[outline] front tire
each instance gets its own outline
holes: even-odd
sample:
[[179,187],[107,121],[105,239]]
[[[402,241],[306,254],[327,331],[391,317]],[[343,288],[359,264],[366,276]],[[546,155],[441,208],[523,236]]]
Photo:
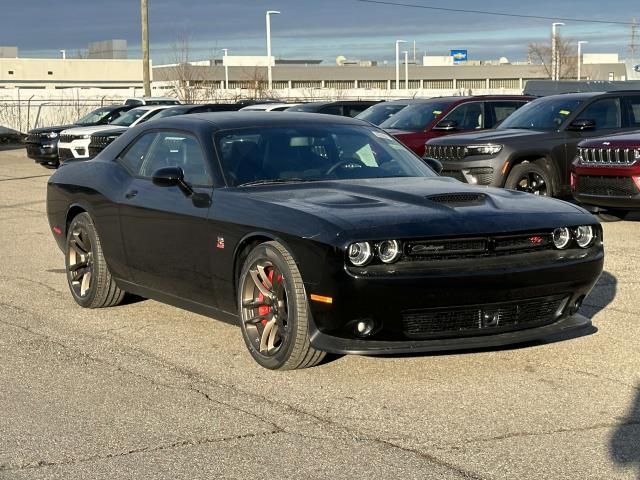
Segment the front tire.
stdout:
[[553,196],[554,192],[553,187],[553,180],[549,171],[541,166],[533,162],[526,162],[514,166],[509,174],[505,183],[505,188],[534,194],[542,196]]
[[89,214],[83,212],[74,217],[69,226],[66,242],[65,255],[65,265],[68,284],[74,300],[81,306],[87,308],[99,308],[115,306],[122,302],[125,292],[117,286],[108,269],[103,253],[99,237]]
[[318,364],[324,357],[326,353],[313,348],[310,343],[309,332],[310,314],[304,286],[301,275],[293,258],[286,248],[278,242],[272,241],[258,245],[251,251],[243,264],[238,283],[238,305],[242,334],[246,345],[254,360],[265,368],[276,370],[288,370],[311,367]]

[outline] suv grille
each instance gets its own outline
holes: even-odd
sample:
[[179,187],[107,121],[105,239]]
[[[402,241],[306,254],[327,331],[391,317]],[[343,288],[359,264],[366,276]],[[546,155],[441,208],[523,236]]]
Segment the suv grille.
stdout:
[[440,160],[461,160],[465,158],[467,151],[466,146],[448,145],[426,145],[425,150],[425,156],[433,158]]
[[560,295],[489,304],[482,304],[454,307],[444,307],[424,309],[404,310],[402,314],[403,330],[408,337],[417,338],[467,335],[474,332],[478,335],[495,333],[500,331],[530,328],[552,323],[559,317],[568,299],[567,295]]
[[69,143],[73,141],[73,140],[82,139],[84,135],[76,135],[66,134],[64,135],[60,135],[60,142],[65,143]]
[[604,196],[633,197],[640,193],[631,177],[609,176],[579,176],[577,183],[577,192],[581,194]]
[[533,233],[487,237],[482,237],[463,239],[439,239],[412,241],[404,244],[404,260],[436,260],[468,258],[515,254],[524,252],[545,250],[553,248],[552,237],[550,232],[544,233]]
[[581,163],[586,164],[611,165],[630,165],[635,163],[635,149],[625,148],[579,148],[578,151],[581,158]]

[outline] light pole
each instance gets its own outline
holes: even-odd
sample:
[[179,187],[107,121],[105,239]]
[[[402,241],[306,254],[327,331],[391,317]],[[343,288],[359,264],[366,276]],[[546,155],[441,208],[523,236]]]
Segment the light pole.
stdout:
[[276,11],[271,10],[266,12],[266,32],[267,50],[267,54],[268,60],[267,58],[268,68],[268,89],[271,90],[272,88],[272,77],[271,54],[271,42],[270,19],[270,15],[275,14],[279,14],[282,12]]
[[404,55],[405,71],[405,89],[409,90],[408,77],[408,51],[404,50],[406,51],[403,51]]
[[559,80],[560,74],[560,67],[558,64],[558,55],[557,48],[558,50],[557,41],[556,27],[565,25],[565,23],[559,22],[553,22],[552,25],[552,80]]
[[586,44],[589,42],[587,41],[578,41],[578,58],[577,75],[577,79],[581,81],[581,74],[582,54],[582,44]]
[[402,40],[396,40],[395,45],[395,49],[396,71],[396,85],[395,83],[396,90],[399,90],[400,74],[399,52],[399,44],[402,43],[407,43],[406,41]]
[[227,62],[226,62],[224,57],[226,57],[228,52],[228,48],[222,48],[223,52],[224,52],[223,61],[225,73],[225,90],[228,90],[229,79],[228,72],[228,67]]

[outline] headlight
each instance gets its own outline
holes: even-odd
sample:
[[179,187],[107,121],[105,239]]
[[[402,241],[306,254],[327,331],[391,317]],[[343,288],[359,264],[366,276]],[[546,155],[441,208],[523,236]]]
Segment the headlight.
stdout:
[[348,249],[348,255],[349,259],[353,265],[358,266],[363,266],[369,263],[373,255],[371,245],[367,242],[358,242],[350,245]]
[[470,145],[466,147],[467,155],[471,156],[472,155],[495,155],[499,153],[502,149],[502,145],[490,144],[484,145]]
[[634,154],[634,159],[637,160],[635,161],[640,160],[640,149],[635,149]]
[[50,132],[46,134],[46,138],[53,139],[58,137],[58,133],[56,132]]
[[566,226],[561,228],[556,228],[552,234],[553,242],[556,248],[561,249],[566,248],[569,243],[571,239],[571,235],[569,230]]
[[85,135],[80,136],[81,139],[89,139],[90,137],[91,136],[87,134]]
[[387,263],[393,263],[399,258],[401,254],[401,250],[400,243],[396,240],[386,240],[378,243],[378,256],[382,262]]
[[575,237],[577,245],[582,248],[586,248],[590,246],[593,242],[594,238],[595,238],[593,228],[590,226],[580,226],[575,229]]

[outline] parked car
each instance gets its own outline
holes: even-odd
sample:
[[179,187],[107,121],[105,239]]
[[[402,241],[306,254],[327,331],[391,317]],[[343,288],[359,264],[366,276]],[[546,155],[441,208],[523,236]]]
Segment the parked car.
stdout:
[[58,151],[58,142],[60,132],[67,129],[80,126],[91,126],[108,124],[115,120],[133,107],[125,105],[112,105],[98,108],[85,115],[72,124],[54,126],[37,128],[30,130],[25,141],[27,156],[32,159],[37,163],[47,168],[57,168],[59,164]]
[[399,100],[387,101],[374,104],[354,117],[366,121],[374,125],[378,126],[383,122],[403,109],[408,105],[416,102],[416,100],[410,99],[403,99]]
[[[585,140],[578,144],[577,155],[573,163],[570,183],[574,198],[588,209],[598,213],[601,219],[609,221],[623,218],[631,210],[640,210],[640,130],[629,134],[614,135]],[[633,110],[640,121],[640,108]]]
[[144,122],[152,118],[162,110],[170,107],[170,105],[151,105],[134,108],[128,111],[123,115],[106,126],[104,125],[85,127],[79,127],[63,130],[60,134],[58,146],[58,156],[61,163],[70,159],[85,159],[89,158],[89,147],[91,135],[97,132],[105,130],[109,130],[115,127],[132,127]]
[[258,104],[246,106],[241,108],[240,111],[284,111],[294,106],[301,105],[298,103],[266,103],[264,104]]
[[366,109],[375,104],[379,103],[379,101],[354,100],[354,101],[313,102],[305,103],[292,107],[287,111],[292,112],[303,112],[329,114],[334,115],[350,117],[354,117]]
[[416,99],[408,106],[379,125],[382,128],[406,145],[418,155],[423,156],[425,152],[425,143],[430,139],[457,133],[487,129],[492,128],[522,106],[533,99],[533,97],[513,96],[475,96],[461,97],[439,97],[427,99]]
[[565,196],[570,194],[570,166],[576,155],[578,143],[584,139],[613,133],[640,129],[640,91],[615,91],[607,93],[582,93],[555,95],[537,99],[518,110],[501,123],[495,130],[457,135],[428,141],[425,155],[438,159],[443,163],[443,174],[467,183],[510,188],[541,195]]
[[174,98],[168,97],[133,97],[125,99],[124,105],[129,105],[135,107],[146,105],[178,105],[182,102]]
[[[231,111],[237,111],[242,105],[237,104],[209,104],[187,105],[172,106],[160,111],[154,116],[154,120],[177,115],[208,112]],[[88,148],[88,158],[93,158],[108,145],[119,136],[126,131],[128,127],[113,128],[115,129],[104,130],[96,132],[90,136],[90,140]]]
[[55,240],[64,254],[66,276],[73,299],[84,308],[117,306],[128,292],[238,322],[249,352],[260,365],[273,369],[303,368],[318,364],[326,352],[384,354],[474,348],[523,342],[590,326],[590,320],[576,313],[603,269],[602,231],[596,218],[581,208],[562,201],[499,189],[477,188],[438,175],[397,140],[366,122],[336,116],[264,112],[181,115],[149,122],[127,131],[93,160],[65,164],[47,182],[47,214]]

